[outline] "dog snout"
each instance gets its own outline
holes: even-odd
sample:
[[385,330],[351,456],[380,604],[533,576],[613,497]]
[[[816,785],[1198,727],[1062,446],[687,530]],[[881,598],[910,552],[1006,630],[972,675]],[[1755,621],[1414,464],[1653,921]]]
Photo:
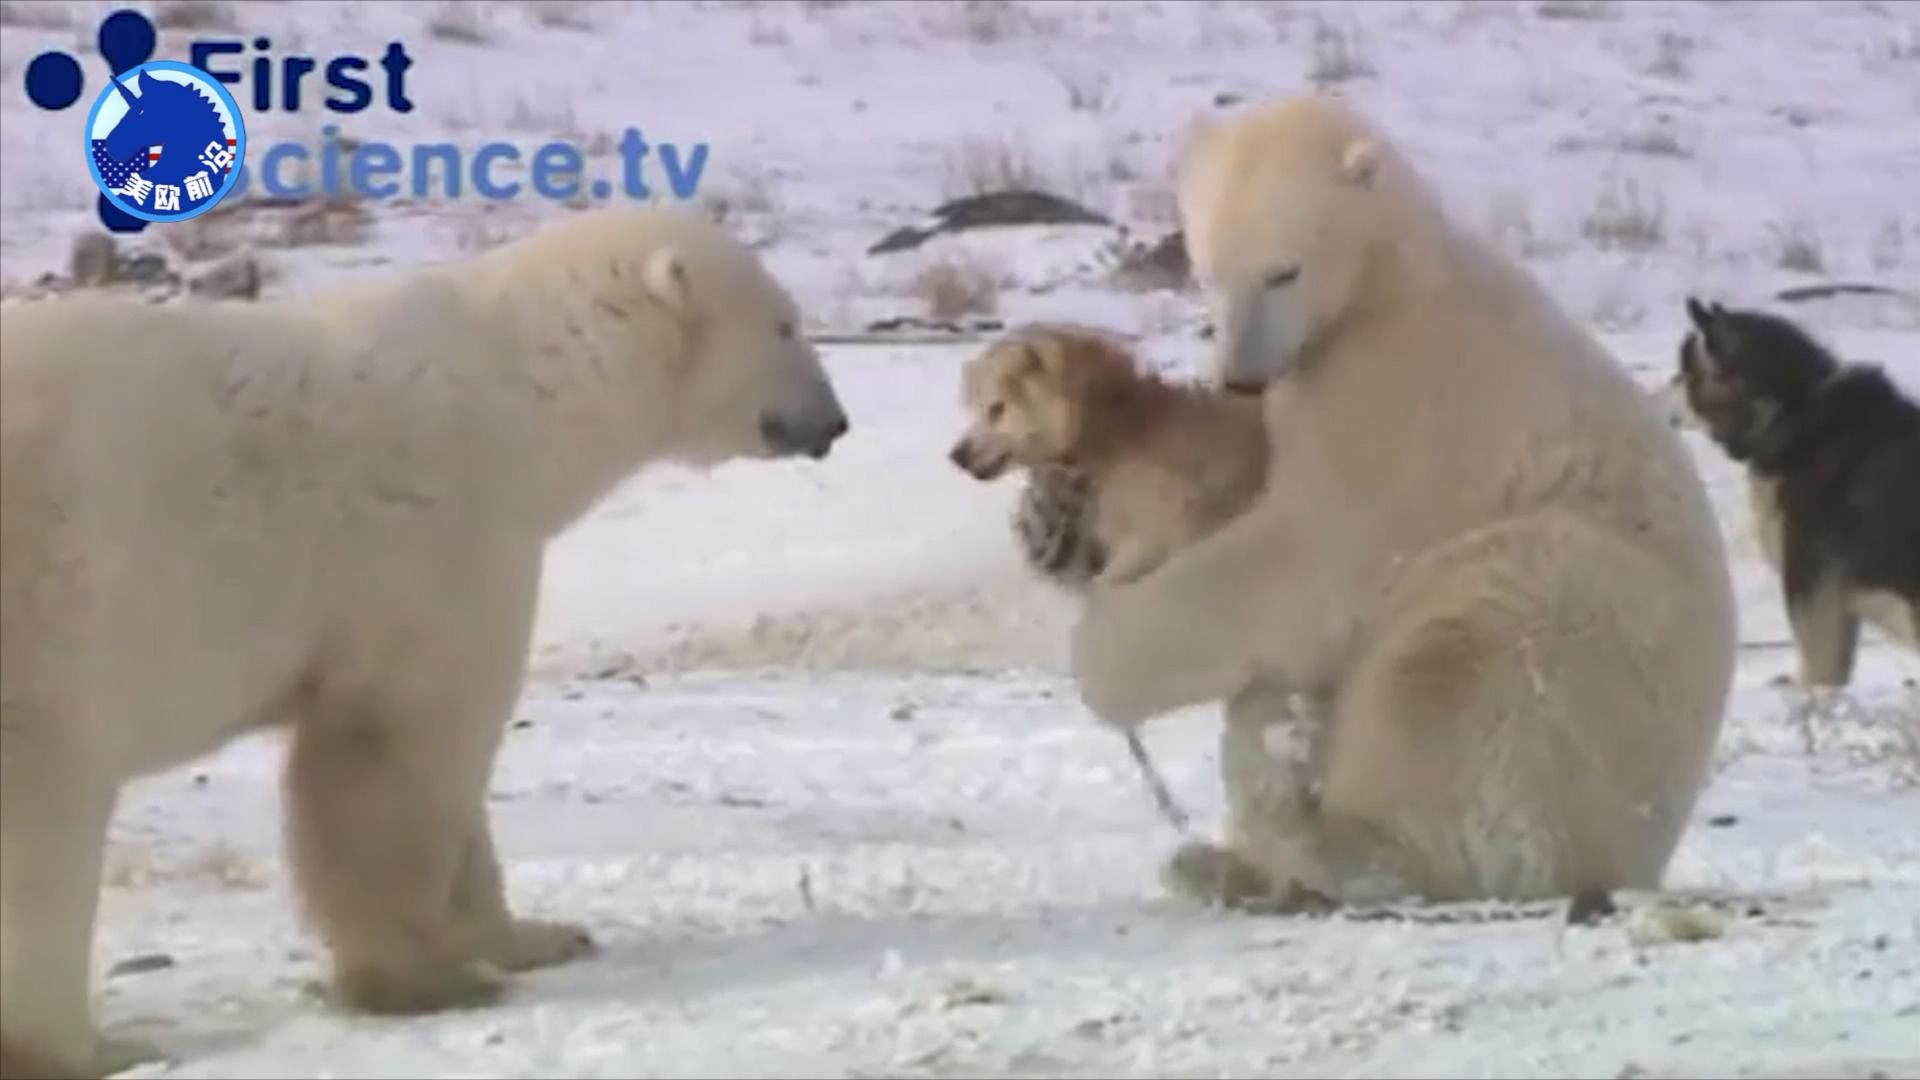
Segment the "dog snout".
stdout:
[[1009,454],[983,451],[971,436],[963,436],[949,451],[948,458],[956,466],[977,480],[992,480],[1001,474],[1009,464]]
[[798,417],[770,410],[762,413],[759,422],[761,435],[770,448],[779,454],[802,454],[817,460],[827,457],[835,443],[850,430],[850,423],[842,410],[835,409],[808,416]]

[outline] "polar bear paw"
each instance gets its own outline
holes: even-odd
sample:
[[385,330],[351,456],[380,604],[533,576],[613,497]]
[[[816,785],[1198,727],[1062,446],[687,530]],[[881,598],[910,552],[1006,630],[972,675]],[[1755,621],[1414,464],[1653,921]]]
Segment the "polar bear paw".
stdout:
[[514,919],[505,932],[482,951],[486,959],[506,972],[520,972],[567,963],[596,953],[599,947],[587,930],[578,924],[527,919]]
[[1175,893],[1209,906],[1260,914],[1300,914],[1323,913],[1337,906],[1329,897],[1291,880],[1280,882],[1236,850],[1196,841],[1183,844],[1164,864],[1161,875],[1164,886]]
[[493,1004],[503,996],[507,981],[505,973],[496,965],[485,961],[472,961],[439,967],[404,969],[389,965],[367,965],[342,969],[335,978],[331,996],[336,1003],[350,1010],[377,1015],[402,1016],[482,1007]]

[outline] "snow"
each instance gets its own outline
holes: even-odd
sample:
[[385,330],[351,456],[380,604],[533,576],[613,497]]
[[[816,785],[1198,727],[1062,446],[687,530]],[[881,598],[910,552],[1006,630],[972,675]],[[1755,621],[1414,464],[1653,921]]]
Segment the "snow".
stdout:
[[[154,1038],[171,1057],[128,1076],[1159,1076],[1920,1075],[1920,746],[1919,660],[1869,632],[1848,713],[1810,750],[1787,717],[1792,656],[1774,578],[1760,561],[1738,474],[1696,431],[1685,435],[1715,498],[1739,580],[1745,646],[1718,767],[1660,897],[1626,897],[1620,921],[1575,928],[1556,910],[1463,909],[1450,920],[1231,917],[1172,905],[1153,878],[1174,843],[1117,737],[1089,721],[1060,662],[1071,609],[1020,571],[1005,525],[1014,487],[968,480],[944,458],[959,423],[955,369],[971,345],[826,347],[854,429],[827,462],[658,471],[633,480],[552,547],[529,683],[497,768],[491,802],[514,905],[528,915],[585,921],[605,947],[596,959],[522,978],[499,1008],[401,1021],[345,1018],[307,996],[323,957],[294,912],[279,854],[276,738],[260,736],[130,786],[115,824],[97,948],[101,1018],[112,1033]],[[859,254],[893,227],[919,219],[999,147],[1149,242],[1171,227],[1163,172],[1182,127],[1220,95],[1295,93],[1337,34],[1375,69],[1340,86],[1397,133],[1467,219],[1502,239],[1656,392],[1670,372],[1686,291],[1757,303],[1786,285],[1849,279],[1913,288],[1920,242],[1920,7],[1895,3],[1542,4],[824,4],[576,5],[590,33],[537,18],[535,4],[487,7],[478,46],[429,35],[440,5],[225,4],[243,26],[271,25],[279,47],[321,57],[408,42],[416,116],[371,111],[340,122],[357,138],[539,141],[564,131],[710,143],[706,191],[801,296],[817,333],[920,310],[914,274],[939,261],[975,262],[999,279],[1002,317],[1070,317],[1141,335],[1141,348],[1175,368],[1203,355],[1195,298],[1103,283],[1119,228],[1018,229],[940,240],[900,257]],[[92,210],[73,174],[74,121],[5,94],[0,273],[16,286],[56,268]],[[411,200],[378,206],[364,243],[272,249],[273,292],[289,293],[373,266],[449,259],[567,208],[529,197],[505,204]],[[1791,307],[1850,357],[1877,360],[1920,389],[1920,305],[1839,299]],[[1148,730],[1154,759],[1205,829],[1219,814],[1215,716],[1199,708]],[[1631,186],[1665,233],[1651,250],[1604,249],[1582,229],[1598,202]],[[7,27],[0,59],[10,81],[41,48],[74,47],[108,5],[73,3],[67,28]],[[249,116],[253,138],[317,138],[317,114]],[[1794,230],[1817,241],[1821,271],[1781,266]],[[1718,932],[1702,942],[1669,940],[1676,907]],[[1620,142],[1665,129],[1680,150],[1635,153]]]

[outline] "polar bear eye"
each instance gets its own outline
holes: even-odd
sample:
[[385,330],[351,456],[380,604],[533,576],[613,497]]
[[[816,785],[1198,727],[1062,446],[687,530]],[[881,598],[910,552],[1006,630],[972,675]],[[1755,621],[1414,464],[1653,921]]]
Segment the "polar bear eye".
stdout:
[[1002,417],[1004,410],[1004,403],[996,401],[990,404],[987,410],[987,417],[990,422],[998,422]]
[[1300,268],[1296,266],[1281,269],[1270,272],[1265,279],[1266,288],[1273,289],[1284,287],[1294,282],[1300,275]]
[[777,335],[782,341],[792,340],[795,335],[795,327],[793,322],[789,321],[781,321],[777,327]]

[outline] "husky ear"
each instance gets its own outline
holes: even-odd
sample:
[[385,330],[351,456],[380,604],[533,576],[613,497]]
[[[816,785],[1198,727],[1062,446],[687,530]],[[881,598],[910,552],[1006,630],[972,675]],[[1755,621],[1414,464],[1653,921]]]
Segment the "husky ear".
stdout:
[[1704,333],[1708,331],[1716,317],[1724,311],[1717,305],[1704,304],[1692,295],[1686,298],[1686,309],[1690,320],[1697,329]]
[[652,253],[646,261],[643,272],[644,284],[652,297],[678,314],[684,315],[689,311],[690,293],[684,260],[674,248],[663,248]]

